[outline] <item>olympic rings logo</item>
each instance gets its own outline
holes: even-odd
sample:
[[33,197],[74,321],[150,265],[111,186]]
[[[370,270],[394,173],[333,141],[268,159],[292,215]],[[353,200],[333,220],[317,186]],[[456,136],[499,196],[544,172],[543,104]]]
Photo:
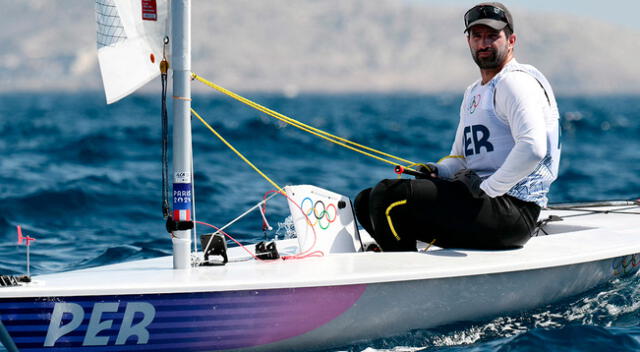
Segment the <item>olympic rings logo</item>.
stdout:
[[315,218],[315,222],[310,225],[315,227],[316,223],[321,229],[326,230],[337,218],[338,213],[335,204],[331,203],[327,205],[321,200],[314,201],[309,197],[305,197],[301,203],[301,207],[303,211],[309,219]]
[[628,256],[617,258],[612,261],[611,267],[614,275],[618,275],[625,274],[629,273],[633,271],[632,269],[637,268],[640,264],[640,254],[634,254]]
[[475,96],[474,96],[472,101],[469,105],[468,110],[470,114],[473,114],[476,110],[479,105],[481,97],[481,95],[479,94]]

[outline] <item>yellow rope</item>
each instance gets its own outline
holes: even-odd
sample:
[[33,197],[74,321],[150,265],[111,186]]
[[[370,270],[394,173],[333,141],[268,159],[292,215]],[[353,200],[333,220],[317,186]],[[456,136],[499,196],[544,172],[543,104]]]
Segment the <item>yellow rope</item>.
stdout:
[[394,227],[391,219],[390,212],[391,210],[397,206],[406,204],[408,200],[404,200],[398,201],[391,204],[386,210],[385,214],[390,228],[395,238],[399,241],[401,240]]
[[[422,163],[415,163],[405,166],[405,169],[409,169],[415,171],[417,171],[413,169],[410,167],[417,166],[421,166],[426,169],[430,172],[433,172],[433,170],[432,166]],[[442,158],[441,160],[443,160]]]
[[213,133],[228,147],[233,151],[244,161],[271,184],[278,189],[281,193],[285,193],[283,189],[274,182],[252,163],[241,153],[236,149],[228,142],[199,115],[193,108],[191,110],[192,114],[198,118],[209,130]]
[[439,163],[444,160],[451,158],[459,158],[464,159],[464,156],[460,155],[448,155],[440,159],[437,163]]
[[[397,165],[399,161],[408,164],[417,164],[406,159],[400,158],[378,150],[350,141],[346,139],[329,133],[308,125],[279,113],[254,102],[203,78],[192,72],[193,78],[214,89],[253,108],[277,119],[300,129],[304,131],[351,150],[392,165]],[[360,148],[392,159],[398,160],[396,161],[391,161],[356,148]]]

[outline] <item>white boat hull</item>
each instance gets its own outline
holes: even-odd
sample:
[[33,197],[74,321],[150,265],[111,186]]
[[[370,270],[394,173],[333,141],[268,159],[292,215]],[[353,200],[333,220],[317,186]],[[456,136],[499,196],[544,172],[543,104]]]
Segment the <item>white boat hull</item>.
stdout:
[[[200,267],[189,270],[173,270],[170,257],[154,259],[36,277],[34,282],[25,286],[0,288],[0,334],[9,351],[16,346],[21,351],[84,351],[175,350],[194,351],[249,350],[274,351],[319,349],[461,321],[469,321],[536,307],[584,292],[617,277],[635,274],[640,266],[640,228],[637,217],[624,212],[571,217],[545,228],[552,235],[535,237],[522,249],[506,251],[485,251],[432,249],[426,252],[396,253],[345,253],[316,258],[269,262],[243,261],[216,267]],[[296,241],[279,241],[280,251],[295,251]],[[230,258],[240,258],[245,255],[238,247],[229,250]],[[570,211],[547,211],[542,216],[576,214]]]

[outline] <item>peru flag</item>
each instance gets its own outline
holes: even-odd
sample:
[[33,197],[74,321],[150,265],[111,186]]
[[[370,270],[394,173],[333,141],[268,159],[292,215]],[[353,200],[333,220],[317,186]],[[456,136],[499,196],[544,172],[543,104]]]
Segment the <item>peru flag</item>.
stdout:
[[191,221],[191,217],[190,210],[188,209],[184,210],[174,210],[174,220],[179,221]]

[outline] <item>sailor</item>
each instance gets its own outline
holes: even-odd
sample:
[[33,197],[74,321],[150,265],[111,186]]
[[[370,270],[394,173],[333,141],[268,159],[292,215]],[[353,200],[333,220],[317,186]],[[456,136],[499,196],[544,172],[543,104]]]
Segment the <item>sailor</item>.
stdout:
[[536,225],[541,207],[546,207],[550,185],[557,178],[560,155],[559,130],[559,115],[552,87],[543,74],[532,66],[519,63],[514,56],[516,37],[512,15],[503,4],[495,2],[477,4],[464,15],[465,33],[472,57],[480,70],[480,78],[466,89],[460,109],[460,118],[451,153],[436,163],[428,163],[419,167],[425,176],[414,179],[389,179],[361,192],[355,200],[356,214],[361,225],[372,235],[383,251],[416,251],[416,240],[447,248],[503,249],[521,247],[528,241]]

